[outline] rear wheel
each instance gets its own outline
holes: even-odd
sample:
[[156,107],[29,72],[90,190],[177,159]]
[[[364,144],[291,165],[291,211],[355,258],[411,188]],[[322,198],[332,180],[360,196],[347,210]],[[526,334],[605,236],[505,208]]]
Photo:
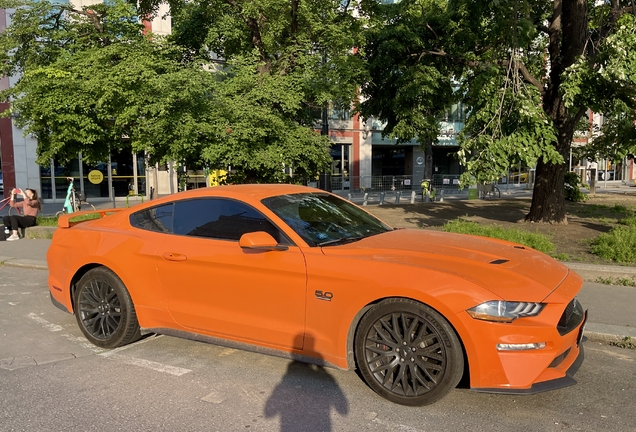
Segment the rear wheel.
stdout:
[[430,404],[440,399],[459,383],[464,369],[462,346],[452,326],[438,313],[430,307],[409,299],[390,299],[375,305],[361,320],[356,332],[354,347],[357,365],[364,380],[375,392],[387,399],[396,403],[413,406]]
[[78,324],[82,332],[91,343],[104,348],[114,348],[134,342],[141,337],[140,329],[137,319],[135,309],[130,296],[122,281],[110,270],[104,267],[100,267],[91,270],[82,277],[78,284],[75,299],[75,311]]

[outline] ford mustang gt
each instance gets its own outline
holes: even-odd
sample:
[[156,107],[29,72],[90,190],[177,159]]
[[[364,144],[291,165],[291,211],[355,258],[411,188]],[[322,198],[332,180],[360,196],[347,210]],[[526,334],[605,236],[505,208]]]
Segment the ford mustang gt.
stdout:
[[[499,240],[425,230],[394,229],[362,209],[333,194],[306,187],[289,185],[229,185],[183,192],[124,209],[103,210],[61,216],[47,256],[49,271],[48,283],[53,304],[74,316],[87,339],[99,347],[114,348],[137,341],[146,331],[247,349],[345,369],[357,369],[370,388],[387,400],[406,405],[425,405],[440,399],[463,380],[472,390],[505,393],[532,393],[574,384],[571,375],[582,359],[581,337],[587,314],[576,298],[583,280],[559,262],[531,248]],[[96,219],[76,218],[91,212]]]

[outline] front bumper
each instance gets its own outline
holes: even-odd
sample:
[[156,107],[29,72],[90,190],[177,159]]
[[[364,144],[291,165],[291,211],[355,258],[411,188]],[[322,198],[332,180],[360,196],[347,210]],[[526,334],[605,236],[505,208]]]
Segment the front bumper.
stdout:
[[[587,314],[576,300],[575,296],[582,285],[582,281],[575,273],[570,273],[563,283],[544,300],[546,306],[538,316],[518,319],[511,323],[498,323],[475,320],[466,313],[458,315],[464,327],[470,331],[470,340],[464,340],[470,372],[470,388],[476,391],[521,394],[528,394],[565,387],[577,383],[572,377],[583,360],[581,341]],[[509,345],[537,344],[543,347],[539,349],[511,350],[497,350],[498,344]]]
[[505,394],[529,395],[558,389],[574,385],[578,382],[573,377],[581,366],[584,360],[584,351],[582,343],[583,333],[587,318],[587,311],[585,311],[584,319],[578,329],[577,343],[575,353],[570,349],[555,359],[551,364],[559,364],[563,361],[570,365],[565,372],[565,376],[560,377],[538,382],[527,388],[513,388],[509,387],[489,388],[471,388],[471,390],[478,392]]

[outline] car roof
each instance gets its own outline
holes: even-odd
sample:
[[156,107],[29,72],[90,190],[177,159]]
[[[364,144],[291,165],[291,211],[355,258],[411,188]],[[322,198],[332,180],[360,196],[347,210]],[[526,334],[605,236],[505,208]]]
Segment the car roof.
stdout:
[[254,200],[261,200],[268,197],[287,194],[308,193],[326,193],[325,191],[315,188],[297,185],[285,184],[243,184],[239,185],[227,185],[195,189],[165,196],[152,201],[154,205],[179,199],[197,198],[210,196],[211,197],[219,196],[238,199],[242,199],[247,201]]

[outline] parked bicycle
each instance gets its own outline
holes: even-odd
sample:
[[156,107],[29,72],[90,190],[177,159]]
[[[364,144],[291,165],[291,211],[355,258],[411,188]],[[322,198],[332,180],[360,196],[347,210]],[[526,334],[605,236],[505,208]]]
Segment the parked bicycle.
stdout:
[[66,177],[69,183],[63,209],[55,214],[58,217],[63,214],[68,214],[76,212],[81,211],[83,205],[85,207],[90,207],[91,210],[96,210],[94,206],[86,201],[82,200],[79,192],[74,189],[74,178],[70,177]]

